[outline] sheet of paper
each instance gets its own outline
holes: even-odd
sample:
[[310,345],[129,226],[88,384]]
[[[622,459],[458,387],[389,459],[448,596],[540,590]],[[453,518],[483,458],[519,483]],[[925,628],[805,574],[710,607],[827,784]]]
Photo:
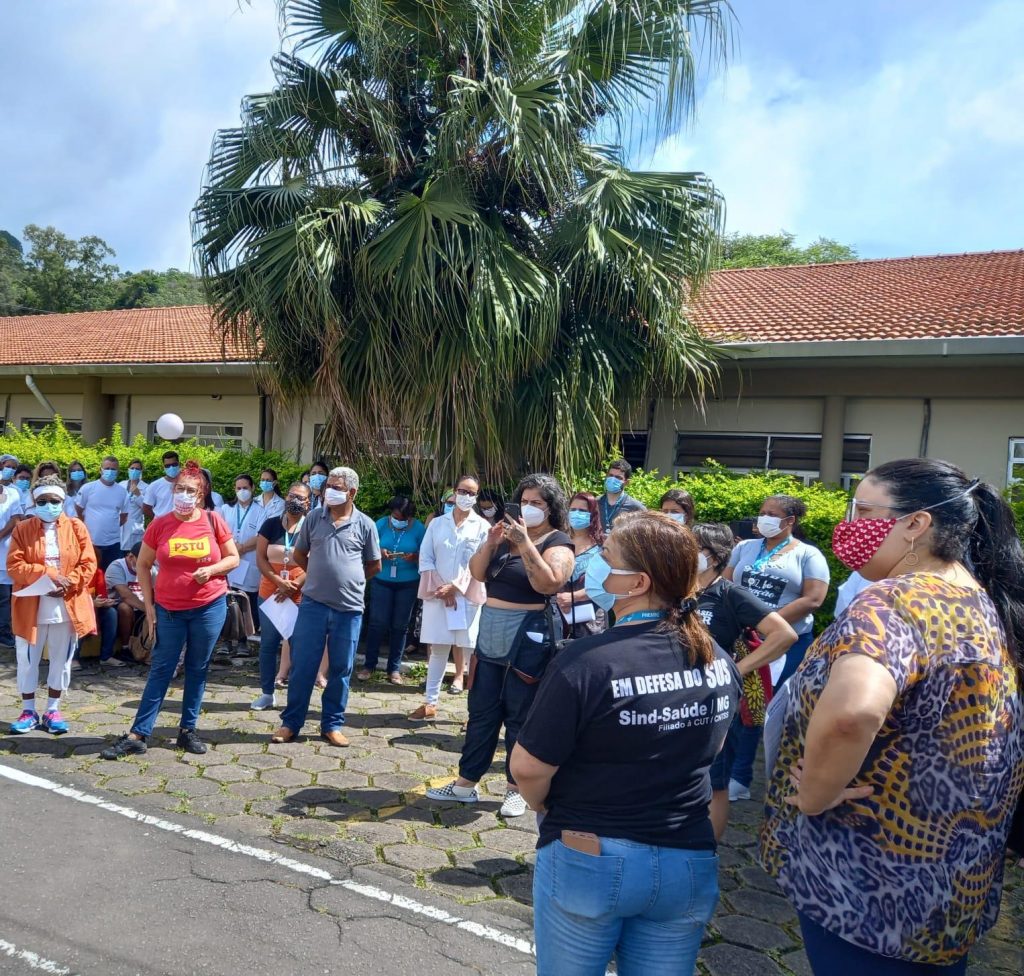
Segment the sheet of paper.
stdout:
[[782,657],[771,662],[769,666],[771,678],[773,686],[777,683],[783,672],[786,662],[786,657],[784,654]]
[[566,622],[571,625],[591,622],[596,619],[594,603],[589,602],[576,604],[567,611],[563,609],[562,614]]
[[455,607],[446,607],[447,626],[450,631],[460,631],[468,629],[467,612],[467,607],[465,597],[457,596]]
[[38,580],[19,591],[13,591],[11,596],[22,597],[35,597],[47,595],[54,591],[57,587],[53,580],[44,574]]
[[267,617],[284,640],[290,639],[293,632],[298,612],[298,606],[290,599],[278,602],[274,597],[267,599],[260,605],[260,609]]

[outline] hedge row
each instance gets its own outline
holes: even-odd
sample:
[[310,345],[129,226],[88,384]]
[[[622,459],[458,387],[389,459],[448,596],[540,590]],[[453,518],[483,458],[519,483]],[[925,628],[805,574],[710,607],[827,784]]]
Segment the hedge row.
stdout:
[[[848,497],[845,491],[819,484],[808,486],[790,476],[768,471],[735,476],[719,465],[710,464],[705,470],[677,477],[663,476],[656,470],[635,472],[628,491],[650,508],[656,508],[663,493],[673,486],[687,490],[693,496],[698,520],[727,522],[756,516],[762,501],[769,495],[784,493],[803,499],[808,508],[802,526],[806,539],[825,554],[833,576],[828,599],[818,615],[819,625],[830,620],[837,586],[848,577],[848,571],[832,556],[831,541],[833,526],[843,517]],[[96,478],[103,456],[116,455],[124,469],[132,458],[142,459],[146,481],[162,476],[161,456],[168,446],[163,440],[151,443],[139,434],[130,444],[124,443],[120,428],[115,425],[109,437],[95,444],[84,444],[78,435],[69,433],[59,420],[41,432],[11,429],[0,440],[0,453],[11,453],[32,466],[42,459],[53,459],[65,466],[78,459],[90,475]],[[188,440],[173,445],[183,459],[193,457],[212,472],[215,489],[231,499],[235,477],[242,472],[257,478],[261,469],[269,466],[278,472],[281,485],[286,487],[309,466],[281,452],[260,450],[221,450]],[[383,477],[367,462],[352,462],[361,477],[360,508],[374,516],[381,515],[393,494],[408,492],[408,486],[397,485]],[[574,488],[602,493],[604,468],[595,470],[594,475]],[[1024,495],[1011,499],[1020,532],[1024,538]],[[443,487],[439,485],[422,500],[421,514],[426,515],[435,505]]]

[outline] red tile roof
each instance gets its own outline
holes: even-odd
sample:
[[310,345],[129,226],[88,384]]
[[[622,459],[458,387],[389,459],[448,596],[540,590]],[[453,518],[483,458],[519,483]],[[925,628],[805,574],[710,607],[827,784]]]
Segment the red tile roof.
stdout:
[[1024,336],[1024,250],[863,261],[817,265],[725,270],[714,273],[692,310],[693,319],[705,334],[721,341],[750,342],[786,342]]
[[[781,342],[1024,336],[1024,250],[1014,251],[877,260],[817,265],[725,270],[714,273],[691,312],[703,333],[722,342]],[[245,350],[215,334],[207,305],[0,318],[0,366],[245,362],[251,359]]]
[[160,308],[0,317],[0,365],[12,366],[80,364],[122,364],[244,362],[251,358],[241,349],[213,332],[210,312],[208,306],[180,306]]

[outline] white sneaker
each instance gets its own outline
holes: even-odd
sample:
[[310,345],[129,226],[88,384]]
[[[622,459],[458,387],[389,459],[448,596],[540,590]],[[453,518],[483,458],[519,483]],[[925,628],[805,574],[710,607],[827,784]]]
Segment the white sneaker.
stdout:
[[119,668],[127,666],[125,662],[115,657],[110,658],[100,662],[101,666],[106,667]]
[[751,800],[751,794],[749,788],[735,780],[730,779],[728,786],[729,802],[734,802],[742,800]]
[[521,816],[528,810],[526,802],[518,791],[514,790],[507,790],[505,797],[499,812],[504,818],[511,818]]
[[476,787],[461,787],[456,785],[456,780],[442,787],[427,789],[426,797],[433,800],[451,801],[470,804],[478,802],[479,796]]
[[261,694],[250,704],[250,709],[254,711],[259,711],[272,709],[277,706],[276,697],[274,694]]

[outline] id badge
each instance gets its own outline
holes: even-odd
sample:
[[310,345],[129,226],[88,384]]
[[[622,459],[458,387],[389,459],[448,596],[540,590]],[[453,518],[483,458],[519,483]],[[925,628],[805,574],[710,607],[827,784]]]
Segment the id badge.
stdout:
[[392,563],[390,567],[389,577],[393,579],[397,578],[397,568],[398,568],[396,563]]
[[282,580],[290,580],[290,573],[288,569],[284,568],[279,574]]

